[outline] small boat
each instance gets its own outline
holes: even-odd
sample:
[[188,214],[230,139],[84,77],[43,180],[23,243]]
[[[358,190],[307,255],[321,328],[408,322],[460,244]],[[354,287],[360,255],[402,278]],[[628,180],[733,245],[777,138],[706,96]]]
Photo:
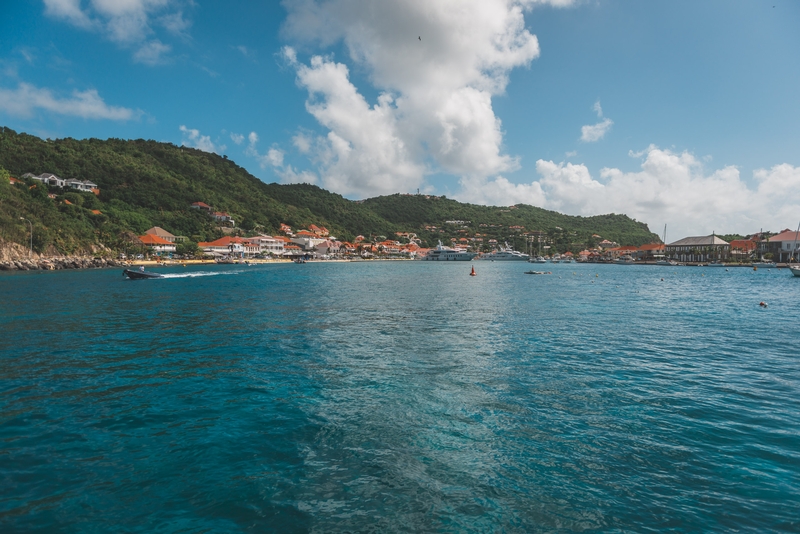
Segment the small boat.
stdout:
[[139,270],[124,269],[123,276],[127,276],[130,280],[136,280],[156,278],[163,278],[162,274],[155,273],[146,271],[143,268]]
[[777,266],[775,262],[761,260],[763,261],[753,262],[752,265],[754,267],[770,268],[774,268]]
[[721,261],[717,260],[711,262],[709,262],[707,266],[710,267],[725,267],[725,263]]
[[532,271],[527,271],[523,274],[538,275],[552,274],[552,272],[548,271],[547,272],[543,271],[534,271],[530,270]]
[[800,266],[789,266],[789,268],[792,273],[795,277],[800,277]]

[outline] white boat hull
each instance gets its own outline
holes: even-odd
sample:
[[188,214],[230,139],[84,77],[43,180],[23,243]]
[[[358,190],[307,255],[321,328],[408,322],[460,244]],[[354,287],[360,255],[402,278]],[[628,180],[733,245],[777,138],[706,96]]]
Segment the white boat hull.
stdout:
[[800,277],[800,266],[790,266],[789,268],[792,273],[795,277]]

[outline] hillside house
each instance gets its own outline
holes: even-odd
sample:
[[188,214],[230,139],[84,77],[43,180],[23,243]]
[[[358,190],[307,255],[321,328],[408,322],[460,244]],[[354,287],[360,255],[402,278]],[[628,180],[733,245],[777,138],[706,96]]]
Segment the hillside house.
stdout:
[[146,230],[145,234],[149,235],[153,235],[172,243],[179,241],[178,237],[174,235],[160,227],[156,226]]
[[195,202],[190,205],[191,209],[196,209],[205,211],[210,213],[214,210],[210,206],[202,202]]

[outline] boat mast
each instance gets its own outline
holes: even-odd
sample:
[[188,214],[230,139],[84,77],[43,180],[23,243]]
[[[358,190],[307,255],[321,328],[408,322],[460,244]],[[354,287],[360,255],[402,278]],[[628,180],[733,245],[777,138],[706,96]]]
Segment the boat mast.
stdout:
[[798,233],[800,233],[800,224],[799,222],[797,231],[795,235],[795,239],[792,250],[790,253],[789,263],[791,264],[793,258],[797,248],[797,241]]

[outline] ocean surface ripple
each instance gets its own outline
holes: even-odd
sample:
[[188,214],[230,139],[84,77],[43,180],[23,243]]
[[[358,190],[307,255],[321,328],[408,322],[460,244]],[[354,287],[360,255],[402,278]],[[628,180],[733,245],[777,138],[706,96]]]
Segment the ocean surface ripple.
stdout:
[[116,270],[0,274],[0,532],[662,532],[800,532],[800,310],[800,281],[784,270],[638,266],[552,265],[552,275],[526,277],[527,263],[475,262],[477,277],[469,277],[470,263],[367,262],[172,268],[162,280],[128,281]]

